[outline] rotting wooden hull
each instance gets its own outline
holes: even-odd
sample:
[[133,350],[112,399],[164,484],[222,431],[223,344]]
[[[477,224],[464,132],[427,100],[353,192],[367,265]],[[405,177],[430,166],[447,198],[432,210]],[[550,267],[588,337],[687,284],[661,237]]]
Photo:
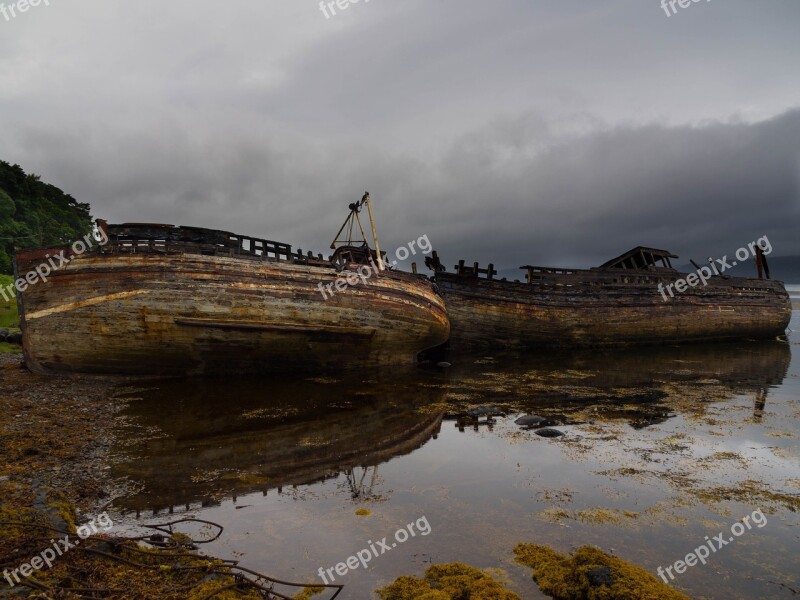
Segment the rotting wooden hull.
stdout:
[[[340,276],[333,265],[308,264],[183,253],[95,253],[76,256],[69,264],[21,293],[19,300],[25,362],[33,371],[180,375],[193,374],[281,372],[380,366],[413,362],[419,352],[447,341],[449,325],[443,301],[428,280],[401,272],[383,272],[323,300],[317,285],[332,283]],[[33,270],[49,251],[41,250],[18,254],[16,268],[21,274]]]
[[437,273],[435,279],[446,302],[451,328],[450,347],[455,350],[494,347],[517,349],[533,347],[561,347],[640,344],[752,338],[771,338],[784,334],[792,315],[789,296],[781,282],[769,280],[713,277],[707,287],[691,289],[665,301],[656,289],[656,283],[618,283],[597,281],[572,282],[568,285],[538,285],[460,276],[448,273]]

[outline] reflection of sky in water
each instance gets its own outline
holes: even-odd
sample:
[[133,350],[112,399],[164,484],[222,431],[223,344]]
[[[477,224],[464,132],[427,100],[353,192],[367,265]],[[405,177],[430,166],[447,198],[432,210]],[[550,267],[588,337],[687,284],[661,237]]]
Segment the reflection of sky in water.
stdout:
[[[403,376],[389,373],[366,385],[363,373],[340,380],[174,384],[139,393],[129,412],[144,427],[161,423],[163,431],[116,449],[121,462],[113,471],[144,486],[140,493],[117,502],[122,508],[143,510],[142,520],[169,505],[226,526],[224,536],[207,551],[280,578],[315,581],[318,567],[330,567],[424,514],[432,527],[431,535],[414,538],[345,577],[345,598],[369,598],[370,591],[402,574],[421,574],[428,563],[457,561],[504,570],[509,585],[525,598],[542,598],[526,569],[512,563],[513,547],[520,542],[544,543],[562,551],[593,543],[651,571],[667,566],[758,507],[768,516],[767,527],[751,530],[676,581],[693,598],[794,598],[781,583],[798,590],[797,554],[800,549],[800,517],[784,505],[800,495],[800,353],[797,333],[789,345],[759,343],[587,353],[566,357],[465,361],[444,373],[419,371]],[[446,417],[434,438],[444,401],[449,411],[476,404],[497,404],[517,411],[491,426],[462,427]],[[522,430],[512,422],[521,411],[561,417],[570,424],[556,426],[567,436],[550,440]],[[363,506],[373,511],[367,518],[354,515]]]

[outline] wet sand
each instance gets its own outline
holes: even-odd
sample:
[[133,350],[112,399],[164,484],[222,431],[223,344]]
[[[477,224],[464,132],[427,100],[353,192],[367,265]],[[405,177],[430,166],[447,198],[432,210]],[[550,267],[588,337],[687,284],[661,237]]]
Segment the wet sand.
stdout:
[[2,425],[0,474],[4,505],[8,506],[16,495],[30,489],[48,488],[59,490],[74,503],[80,514],[93,514],[116,494],[122,493],[108,476],[107,454],[111,444],[114,421],[121,404],[113,399],[113,390],[122,379],[89,377],[47,378],[35,375],[23,368],[21,354],[0,354],[0,410]]

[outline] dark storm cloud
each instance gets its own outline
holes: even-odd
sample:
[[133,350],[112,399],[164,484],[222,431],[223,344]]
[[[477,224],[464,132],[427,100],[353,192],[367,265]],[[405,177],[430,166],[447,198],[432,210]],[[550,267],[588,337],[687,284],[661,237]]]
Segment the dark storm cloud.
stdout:
[[470,217],[436,238],[438,247],[454,246],[453,254],[471,261],[494,257],[495,264],[595,265],[638,244],[659,247],[699,260],[731,252],[764,234],[769,234],[777,254],[800,254],[797,230],[800,220],[800,111],[793,111],[759,124],[719,123],[696,127],[611,127],[553,145],[523,163],[513,158],[497,161],[498,156],[514,157],[524,151],[512,128],[497,128],[476,140],[454,146],[442,164],[441,175],[459,189],[457,203],[446,200],[456,195],[451,191],[432,202],[425,212],[437,214],[436,221],[440,223],[456,212]]
[[[591,132],[578,134],[555,131],[539,115],[499,122],[458,139],[447,150],[425,160],[375,147],[333,145],[317,146],[301,141],[271,140],[257,132],[235,132],[236,142],[225,141],[224,135],[190,136],[179,130],[162,129],[164,143],[155,148],[145,134],[123,137],[112,162],[103,155],[108,150],[100,134],[66,139],[43,134],[20,141],[25,146],[59,150],[50,165],[68,189],[81,188],[95,200],[96,214],[121,220],[170,222],[217,227],[275,238],[319,251],[327,247],[349,204],[368,187],[374,198],[385,249],[390,249],[426,233],[450,264],[460,257],[514,268],[525,263],[578,266],[596,264],[635,245],[662,247],[696,260],[725,254],[767,233],[778,254],[800,254],[797,230],[800,220],[800,110],[760,123],[713,123],[698,127],[602,126],[595,121]],[[86,156],[100,169],[85,171]],[[81,155],[73,156],[68,149],[81,146]]]

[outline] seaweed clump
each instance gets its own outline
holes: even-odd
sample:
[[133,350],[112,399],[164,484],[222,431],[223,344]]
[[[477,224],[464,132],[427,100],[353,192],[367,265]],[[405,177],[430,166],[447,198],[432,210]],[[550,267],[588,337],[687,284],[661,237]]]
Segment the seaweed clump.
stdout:
[[580,547],[572,556],[560,554],[545,546],[530,544],[519,544],[514,551],[518,562],[533,569],[533,578],[541,590],[556,600],[689,600],[687,596],[664,584],[646,571],[619,558],[611,556],[596,548],[589,546]]
[[402,576],[388,586],[377,591],[382,600],[460,600],[470,598],[478,598],[496,600],[521,600],[517,594],[503,588],[501,584],[490,576],[476,568],[460,563],[448,563],[430,566],[421,579],[408,576]]
[[325,592],[326,588],[322,586],[309,586],[304,588],[302,592],[295,596],[294,595],[294,600],[310,600],[314,597]]

